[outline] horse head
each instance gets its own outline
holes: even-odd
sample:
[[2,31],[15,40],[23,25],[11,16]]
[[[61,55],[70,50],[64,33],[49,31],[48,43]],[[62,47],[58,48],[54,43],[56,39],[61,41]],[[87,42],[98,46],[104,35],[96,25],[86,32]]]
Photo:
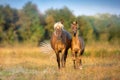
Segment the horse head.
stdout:
[[63,24],[60,22],[56,22],[58,23],[55,23],[54,27],[56,36],[58,40],[60,40],[62,36]]
[[75,36],[77,33],[78,26],[77,21],[75,21],[71,24],[72,34]]
[[56,31],[56,36],[58,40],[60,40],[62,36],[62,29],[61,28],[57,28]]

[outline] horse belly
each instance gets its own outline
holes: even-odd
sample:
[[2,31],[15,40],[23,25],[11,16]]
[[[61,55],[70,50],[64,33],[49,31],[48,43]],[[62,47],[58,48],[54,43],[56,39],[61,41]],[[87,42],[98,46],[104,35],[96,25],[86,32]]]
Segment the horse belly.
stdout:
[[77,45],[72,45],[72,50],[74,50],[75,51],[80,49],[79,45],[75,44]]
[[84,50],[85,46],[84,41],[81,37],[79,38],[80,42],[81,46],[80,44],[82,50]]

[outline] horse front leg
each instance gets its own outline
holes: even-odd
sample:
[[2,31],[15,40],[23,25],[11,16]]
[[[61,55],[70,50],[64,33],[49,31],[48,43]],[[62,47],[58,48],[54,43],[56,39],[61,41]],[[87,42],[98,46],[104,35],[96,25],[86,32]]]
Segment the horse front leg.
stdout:
[[68,51],[68,49],[65,50],[64,59],[64,68],[66,66],[66,62]]
[[59,53],[56,53],[57,63],[58,63],[58,67],[60,70],[60,57]]
[[65,59],[66,61],[65,56],[66,58],[65,50],[62,50],[61,60],[61,64],[64,69],[65,65]]
[[72,56],[74,69],[76,69],[76,62],[75,53],[76,52],[72,51]]

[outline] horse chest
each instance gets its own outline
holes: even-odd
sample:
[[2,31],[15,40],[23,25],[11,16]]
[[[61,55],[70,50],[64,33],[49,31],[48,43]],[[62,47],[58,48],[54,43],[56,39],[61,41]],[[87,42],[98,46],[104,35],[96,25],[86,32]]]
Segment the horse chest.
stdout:
[[65,45],[63,43],[59,42],[58,41],[55,45],[55,49],[59,51],[63,51],[61,50],[65,49]]
[[71,45],[72,49],[73,50],[78,49],[76,50],[80,49],[80,42],[77,40],[72,40],[72,45],[71,43],[72,47]]
[[72,48],[72,50],[76,49],[80,49],[80,46],[76,44],[77,45],[73,45]]

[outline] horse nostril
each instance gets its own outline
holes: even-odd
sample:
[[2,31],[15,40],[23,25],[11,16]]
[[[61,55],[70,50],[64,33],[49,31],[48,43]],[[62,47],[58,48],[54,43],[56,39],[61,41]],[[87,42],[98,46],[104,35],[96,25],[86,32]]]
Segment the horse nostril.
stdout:
[[58,37],[58,40],[60,40],[60,37]]
[[74,37],[76,34],[76,32],[74,32]]
[[61,40],[61,36],[59,34],[57,38],[59,40]]

